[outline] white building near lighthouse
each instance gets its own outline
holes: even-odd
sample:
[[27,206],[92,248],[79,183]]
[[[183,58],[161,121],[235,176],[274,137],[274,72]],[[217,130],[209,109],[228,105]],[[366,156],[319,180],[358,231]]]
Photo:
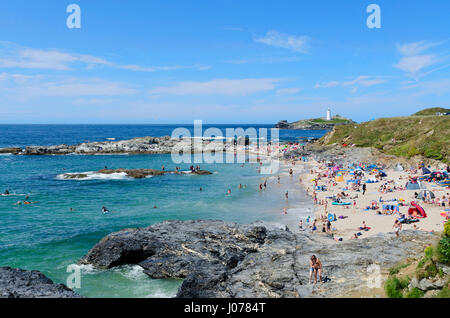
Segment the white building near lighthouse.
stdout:
[[330,121],[331,119],[331,112],[330,108],[328,108],[326,118],[327,121]]

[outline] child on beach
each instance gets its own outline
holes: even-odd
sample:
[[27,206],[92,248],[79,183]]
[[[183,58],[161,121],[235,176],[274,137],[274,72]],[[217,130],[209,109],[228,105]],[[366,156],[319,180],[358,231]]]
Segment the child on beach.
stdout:
[[401,222],[396,219],[393,226],[394,230],[395,233],[397,237],[399,237],[399,233],[402,228],[402,226]]

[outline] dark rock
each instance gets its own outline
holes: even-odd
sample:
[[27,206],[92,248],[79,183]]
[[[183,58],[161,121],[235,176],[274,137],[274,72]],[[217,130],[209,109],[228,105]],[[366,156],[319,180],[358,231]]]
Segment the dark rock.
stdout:
[[[422,252],[424,247],[436,238],[426,233],[405,230],[399,239],[392,233],[378,235],[358,240],[336,242],[324,236],[304,232],[294,233],[273,226],[257,224],[247,225],[216,221],[200,220],[198,221],[167,221],[145,228],[123,230],[109,235],[96,244],[79,263],[84,264],[92,264],[97,267],[108,268],[124,264],[137,264],[144,268],[144,272],[152,278],[175,278],[184,280],[177,293],[177,297],[307,297],[328,296],[335,297],[366,287],[364,281],[368,276],[367,267],[372,264],[377,264],[383,269],[389,268],[401,260],[417,252]],[[309,268],[309,258],[313,253],[322,260],[324,273],[331,281],[315,288],[308,284]]]
[[[145,178],[149,176],[158,176],[168,174],[183,174],[183,172],[175,171],[165,171],[153,169],[126,169],[121,168],[117,169],[104,169],[97,171],[97,173],[106,175],[116,173],[126,173],[127,177],[137,179],[141,179]],[[64,179],[83,179],[88,177],[88,175],[83,173],[67,173],[63,175]],[[212,173],[208,171],[204,170],[197,170],[192,172],[193,174],[202,175],[211,175]]]
[[0,148],[0,154],[18,154],[22,152],[22,149],[21,148],[17,148],[14,147],[10,148]]
[[80,298],[82,297],[63,284],[56,284],[39,271],[30,271],[6,267],[0,267],[0,298]]

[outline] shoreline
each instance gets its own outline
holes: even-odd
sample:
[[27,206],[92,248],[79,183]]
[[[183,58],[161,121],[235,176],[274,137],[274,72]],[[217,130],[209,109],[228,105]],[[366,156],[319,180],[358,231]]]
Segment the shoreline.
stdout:
[[[353,191],[348,188],[345,180],[349,179],[349,175],[344,172],[344,182],[335,182],[333,186],[327,181],[320,180],[317,184],[332,187],[326,191],[315,191],[313,179],[317,177],[318,173],[322,173],[327,170],[313,158],[308,158],[308,162],[296,161],[296,165],[291,167],[297,175],[297,179],[301,178],[303,182],[298,183],[314,203],[314,193],[317,198],[318,204],[314,204],[314,217],[317,221],[317,232],[322,233],[322,216],[326,216],[330,213],[335,214],[339,219],[332,222],[332,231],[327,234],[346,241],[352,238],[354,234],[358,232],[362,234],[359,238],[363,238],[373,236],[379,233],[394,233],[392,227],[395,221],[402,214],[407,214],[410,201],[416,202],[425,209],[428,217],[420,219],[417,223],[402,224],[402,230],[408,229],[433,233],[442,231],[445,218],[441,216],[449,206],[449,189],[438,187],[431,183],[425,183],[428,191],[433,191],[437,197],[447,197],[445,207],[429,204],[415,198],[414,193],[422,190],[407,190],[402,188],[411,175],[417,176],[421,173],[411,174],[405,171],[400,172],[390,168],[384,170],[388,175],[383,181],[376,183],[367,183],[367,190],[364,196],[358,191]],[[343,191],[350,195],[343,200],[352,204],[347,206],[333,206],[329,197]],[[382,205],[396,205],[400,202],[404,205],[399,207],[399,213],[388,215],[379,215],[376,211],[382,211]],[[393,192],[380,193],[378,189],[382,184],[386,182]],[[371,205],[372,201],[376,201],[379,209],[364,210]],[[367,231],[362,230],[363,221],[371,228]],[[384,202],[379,202],[381,197]],[[339,216],[345,217],[340,220]],[[301,165],[302,170],[298,169]],[[391,189],[396,186],[395,190]]]
[[[313,204],[313,198],[311,194],[311,190],[314,184],[309,182],[315,175],[308,172],[312,169],[316,169],[320,170],[320,165],[313,157],[313,153],[307,154],[308,160],[305,162],[296,160],[294,166],[291,159],[283,159],[278,152],[270,154],[257,154],[249,150],[248,153],[254,159],[259,157],[261,163],[267,164],[271,159],[279,161],[280,165],[278,172],[267,176],[261,175],[260,180],[269,179],[267,191],[272,191],[277,184],[277,176],[281,176],[281,191],[275,190],[275,194],[279,193],[283,195],[284,188],[289,188],[289,199],[294,198],[299,194],[306,197],[303,203],[295,202],[291,205],[289,202],[285,203],[281,199],[280,209],[272,214],[276,220],[274,221],[263,221],[262,224],[255,221],[249,224],[246,222],[242,224],[242,228],[257,226],[266,227],[269,232],[274,227],[281,230],[277,235],[283,236],[283,229],[288,228],[293,235],[296,241],[295,251],[287,253],[294,253],[295,257],[300,259],[301,265],[294,265],[301,268],[296,268],[295,272],[300,271],[302,276],[304,271],[308,271],[302,267],[307,263],[307,254],[316,253],[322,258],[326,256],[330,261],[335,257],[334,250],[337,244],[345,244],[345,249],[358,245],[356,241],[350,241],[348,236],[353,232],[354,225],[359,226],[360,219],[358,217],[365,215],[367,224],[373,228],[368,232],[363,232],[362,238],[368,239],[363,242],[372,242],[375,236],[380,237],[386,240],[389,238],[396,240],[390,228],[391,224],[391,220],[389,220],[388,228],[379,226],[379,224],[372,223],[372,219],[381,219],[388,220],[394,216],[376,216],[374,215],[369,218],[367,213],[353,215],[346,212],[353,212],[353,209],[336,208],[329,206],[335,211],[337,215],[343,215],[348,214],[348,218],[344,220],[339,220],[331,224],[338,229],[334,234],[344,237],[344,242],[337,242],[328,235],[321,234],[321,222],[318,222],[318,233],[313,233],[307,228],[307,224],[303,222],[303,231],[298,229],[298,223],[300,219],[305,219],[309,214],[311,218],[319,216],[322,212],[323,206]],[[346,279],[348,274],[343,268],[337,277],[329,276],[333,279],[332,288],[325,284],[325,291],[319,291],[319,286],[316,292],[322,294],[322,292],[329,295],[333,292],[333,287],[340,291],[335,296],[342,296],[344,291],[341,286],[339,280],[340,275]],[[429,235],[420,231],[406,231],[404,236],[419,237],[426,237],[427,241],[433,239],[434,235]],[[307,248],[296,239],[302,237],[308,240],[314,240],[315,247],[320,248],[320,252],[311,247]],[[308,296],[314,295],[315,287],[309,286],[304,286],[303,295]],[[318,200],[325,199],[321,196],[325,196],[331,192],[318,192]],[[283,242],[281,246],[287,250],[292,249],[294,245],[286,244]],[[260,269],[264,275],[271,275],[272,270],[264,269]],[[288,212],[287,216],[282,214],[282,209],[287,206]],[[389,169],[384,171],[386,171],[389,179],[394,172]],[[396,243],[399,247],[404,246],[405,242],[400,240]],[[325,266],[330,266],[329,271],[333,272],[333,261]],[[274,255],[279,258],[278,253],[284,256],[282,249]],[[289,171],[292,167],[294,173],[292,177],[289,176]],[[339,185],[331,189],[335,192],[339,189]],[[371,256],[371,260],[376,262],[377,258]],[[159,223],[155,223],[152,227],[159,227]],[[357,287],[353,287],[355,292],[358,293]],[[373,192],[373,189],[369,188],[367,192]],[[261,168],[257,164],[254,169]],[[408,251],[410,255],[415,254],[411,251]],[[321,248],[325,248],[327,252],[322,251]],[[193,222],[204,222],[200,220]],[[363,250],[358,252],[364,254]],[[299,182],[300,177],[303,182]],[[293,297],[286,294],[287,297]],[[257,163],[256,159],[253,163]],[[163,223],[169,222],[165,220]],[[237,150],[238,154],[241,151]],[[418,224],[421,228],[421,223]],[[374,184],[373,186],[380,184]]]

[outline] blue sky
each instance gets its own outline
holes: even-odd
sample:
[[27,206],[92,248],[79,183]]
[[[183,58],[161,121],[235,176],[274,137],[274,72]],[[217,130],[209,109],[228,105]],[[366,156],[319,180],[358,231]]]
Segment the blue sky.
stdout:
[[[22,0],[8,1],[0,0],[0,123],[192,123],[196,118],[208,123],[274,123],[282,118],[292,121],[304,118],[323,116],[329,106],[336,113],[361,121],[375,118],[410,114],[425,107],[450,105],[450,24],[448,20],[450,2],[441,0],[421,1],[356,1],[275,1],[225,0],[185,1],[45,0],[38,1]],[[68,29],[66,7],[73,2],[81,7],[81,29]],[[373,2],[381,7],[381,29],[368,29],[366,7]]]

